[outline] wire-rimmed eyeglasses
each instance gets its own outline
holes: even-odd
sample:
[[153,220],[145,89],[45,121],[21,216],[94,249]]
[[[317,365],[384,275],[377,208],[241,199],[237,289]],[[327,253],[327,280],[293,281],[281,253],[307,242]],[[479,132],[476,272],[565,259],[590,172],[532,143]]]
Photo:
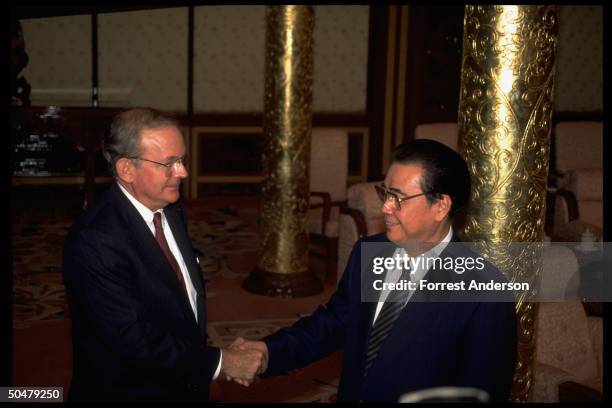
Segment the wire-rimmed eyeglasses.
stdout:
[[390,197],[393,198],[394,207],[396,211],[401,210],[401,203],[408,200],[421,196],[431,193],[432,192],[424,192],[417,194],[409,196],[404,197],[400,197],[395,193],[389,190],[382,186],[376,185],[375,188],[378,195],[383,204],[387,202]]
[[174,160],[164,163],[144,158],[140,157],[129,157],[129,159],[136,160],[140,160],[156,164],[162,166],[166,168],[167,173],[169,173],[174,170],[174,171],[178,171],[182,165],[187,168],[187,156],[185,155]]

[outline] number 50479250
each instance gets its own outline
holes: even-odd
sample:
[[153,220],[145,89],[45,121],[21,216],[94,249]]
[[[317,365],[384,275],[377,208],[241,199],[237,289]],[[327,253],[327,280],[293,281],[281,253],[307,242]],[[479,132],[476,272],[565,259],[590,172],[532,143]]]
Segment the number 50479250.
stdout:
[[0,387],[0,402],[17,401],[48,401],[50,402],[63,401],[63,389],[60,387]]

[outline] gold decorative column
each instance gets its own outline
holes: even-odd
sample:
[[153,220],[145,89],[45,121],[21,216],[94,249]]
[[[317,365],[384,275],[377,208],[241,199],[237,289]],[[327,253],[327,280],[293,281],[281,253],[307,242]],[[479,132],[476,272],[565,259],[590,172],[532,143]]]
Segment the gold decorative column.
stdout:
[[310,138],[311,134],[314,8],[310,6],[283,6],[267,6],[264,119],[264,144],[262,161],[263,177],[261,195],[262,209],[259,230],[259,260],[257,268],[245,281],[244,287],[251,292],[272,296],[289,297],[308,296],[322,291],[322,285],[313,274],[308,271],[308,229]]
[[468,164],[473,181],[470,207],[464,232],[464,238],[478,243],[483,253],[494,261],[511,281],[530,281],[536,285],[529,293],[517,300],[519,340],[517,363],[511,399],[516,402],[526,402],[533,382],[534,333],[537,304],[525,301],[527,295],[534,295],[541,270],[541,259],[538,255],[538,245],[524,246],[520,259],[529,261],[519,264],[510,255],[510,242],[541,242],[544,226],[554,79],[558,13],[555,6],[533,6],[469,5],[465,7],[462,67],[459,112],[460,151]]

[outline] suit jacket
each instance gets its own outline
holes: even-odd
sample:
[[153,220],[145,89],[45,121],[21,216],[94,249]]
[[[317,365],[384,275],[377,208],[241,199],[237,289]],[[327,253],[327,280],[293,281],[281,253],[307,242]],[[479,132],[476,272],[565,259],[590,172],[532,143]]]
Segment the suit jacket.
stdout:
[[195,253],[188,235],[182,204],[176,203],[166,206],[164,212],[187,267],[197,293],[198,321],[194,315],[186,295],[150,230],[138,212],[115,183],[100,200],[73,225],[65,243],[63,258],[63,274],[72,320],[73,354],[73,377],[68,400],[207,400],[208,386],[218,365],[220,354],[219,349],[206,346],[205,335],[206,322],[205,291]]
[[[361,265],[372,265],[371,253],[362,259],[362,243],[389,243],[384,233],[362,239],[355,244],[338,288],[325,306],[318,307],[314,313],[264,339],[269,349],[268,375],[305,366],[343,347],[342,370],[338,393],[338,401],[385,401],[396,402],[403,393],[440,386],[476,387],[487,391],[493,401],[507,400],[512,383],[516,358],[516,327],[515,306],[511,294],[506,297],[504,302],[456,301],[450,293],[416,292],[406,305],[379,351],[376,359],[364,379],[363,373],[364,357],[377,303],[361,301],[362,283]],[[424,279],[430,281],[451,281],[463,279],[503,282],[506,278],[493,266],[485,261],[485,268],[477,273],[459,275],[451,271],[429,270]],[[477,255],[462,246],[450,245],[440,254],[441,258]],[[365,287],[372,281],[372,273],[365,273]],[[391,256],[395,247],[391,245],[385,256]]]

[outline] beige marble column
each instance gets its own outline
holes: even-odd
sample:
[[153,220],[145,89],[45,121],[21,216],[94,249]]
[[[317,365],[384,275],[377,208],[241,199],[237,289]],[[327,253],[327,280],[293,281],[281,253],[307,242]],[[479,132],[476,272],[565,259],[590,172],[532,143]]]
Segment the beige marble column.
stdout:
[[[459,115],[460,151],[468,163],[473,183],[470,207],[463,236],[470,241],[478,242],[483,253],[495,262],[511,281],[532,281],[531,296],[535,292],[542,267],[537,244],[525,249],[521,257],[528,262],[516,263],[506,248],[510,242],[541,242],[544,226],[555,65],[558,11],[555,6],[535,6],[467,5],[465,9]],[[512,392],[512,401],[526,402],[533,382],[534,334],[537,304],[525,301],[526,295],[516,301],[519,333],[518,360]]]
[[243,284],[246,289],[255,293],[283,297],[298,297],[311,295],[322,291],[322,285],[308,269],[308,220],[310,143],[312,112],[313,39],[314,19],[314,8],[310,6],[292,6],[284,5],[266,7],[266,48],[265,71],[264,127],[264,144],[262,161],[263,177],[261,195],[261,222],[259,228],[259,260],[257,268]]

